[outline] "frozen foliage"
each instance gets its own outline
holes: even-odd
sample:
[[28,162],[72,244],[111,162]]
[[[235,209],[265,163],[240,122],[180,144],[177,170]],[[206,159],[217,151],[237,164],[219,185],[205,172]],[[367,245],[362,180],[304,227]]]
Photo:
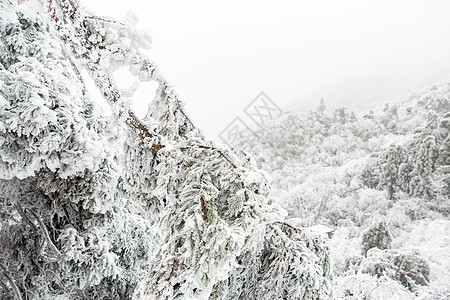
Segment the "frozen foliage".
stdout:
[[[0,95],[2,102],[0,109],[1,195],[1,283],[0,294],[4,297],[14,294],[18,297],[43,298],[58,294],[65,290],[67,295],[77,298],[90,297],[101,297],[105,290],[91,288],[100,285],[125,294],[130,282],[136,282],[136,276],[143,273],[146,268],[152,240],[152,230],[148,221],[133,211],[133,205],[127,203],[120,189],[121,165],[121,145],[123,141],[123,127],[100,115],[95,104],[86,94],[83,83],[76,69],[60,43],[51,36],[48,24],[42,19],[28,13],[27,7],[19,7],[11,3],[1,8],[9,18],[1,18]],[[130,265],[134,267],[133,272],[128,271]]]
[[375,247],[382,250],[391,248],[392,238],[391,234],[389,230],[388,226],[384,220],[382,222],[372,225],[367,231],[363,233],[362,238],[362,255],[366,256],[368,250]]
[[338,279],[338,283],[341,287],[337,293],[337,299],[354,300],[364,299],[371,300],[377,300],[394,299],[409,300],[415,298],[404,287],[388,277],[383,276],[379,278],[376,278],[367,274],[358,274],[344,277]]
[[270,224],[265,237],[262,251],[255,256],[250,250],[245,252],[237,258],[240,266],[234,270],[229,282],[231,288],[228,293],[227,299],[300,299],[304,297],[311,299],[321,299],[329,296],[324,291],[330,293],[331,287],[327,281],[331,273],[331,266],[328,260],[328,253],[323,249],[327,247],[319,237],[311,237],[311,233],[304,232],[287,224],[283,224],[279,227]]
[[[285,212],[269,198],[270,188],[264,174],[259,171],[253,158],[244,152],[217,147],[198,130],[187,116],[175,92],[153,63],[139,51],[150,46],[150,36],[135,29],[136,20],[131,16],[123,23],[91,15],[75,1],[6,1],[1,2],[0,22],[0,298],[35,299],[326,299],[332,298],[333,278],[326,238],[317,233],[293,226],[284,220]],[[145,119],[140,121],[128,107],[128,92],[117,89],[112,73],[124,66],[141,81],[156,81],[159,87]],[[101,93],[111,105],[114,116],[104,117],[88,92],[80,70],[86,70]]]
[[[431,229],[425,233],[423,227],[449,219],[450,205],[450,166],[448,160],[450,94],[450,84],[441,84],[415,93],[406,99],[388,104],[383,108],[359,116],[344,108],[331,112],[327,111],[323,99],[316,111],[287,113],[258,132],[258,137],[245,137],[238,145],[253,154],[259,167],[271,175],[273,201],[286,209],[290,218],[295,219],[298,226],[327,226],[335,229],[330,245],[336,282],[335,290],[338,298],[355,299],[412,299],[416,296],[422,299],[439,299],[450,293],[447,250],[450,245],[445,233],[435,236]],[[370,266],[364,274],[360,269],[350,274],[346,268],[347,264],[357,258],[359,267],[362,260]],[[384,274],[368,271],[384,264],[389,266]],[[400,272],[396,264],[402,260],[408,269]],[[359,255],[372,252],[370,259]],[[433,250],[431,238],[437,247]],[[438,233],[442,228],[434,226]],[[413,245],[409,240],[418,242]]]
[[372,248],[367,252],[366,257],[353,257],[348,259],[346,269],[347,274],[356,274],[360,273],[372,275],[378,278],[386,276],[396,280],[411,291],[415,291],[418,285],[427,285],[429,281],[429,275],[430,271],[429,266],[426,260],[420,257],[419,253],[414,251],[389,249],[383,251],[376,248]]

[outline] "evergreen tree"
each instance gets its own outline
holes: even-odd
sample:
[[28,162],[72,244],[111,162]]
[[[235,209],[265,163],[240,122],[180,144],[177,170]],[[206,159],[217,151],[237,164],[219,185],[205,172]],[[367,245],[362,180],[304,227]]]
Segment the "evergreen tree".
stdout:
[[364,233],[362,237],[362,253],[365,257],[369,249],[373,248],[377,248],[381,250],[390,249],[392,241],[392,236],[390,232],[387,224],[385,221],[381,221],[380,223],[374,224],[369,228]]
[[[241,151],[218,148],[192,124],[176,94],[155,64],[141,53],[140,49],[149,47],[149,37],[134,28],[135,20],[130,18],[124,23],[92,16],[75,1],[34,0],[33,6],[39,10],[32,13],[25,2],[20,4],[9,1],[1,4],[0,21],[0,191],[0,298],[50,299],[62,296],[72,299],[272,299],[326,299],[331,297],[331,271],[328,249],[321,238],[284,222],[278,207],[268,198],[269,188],[267,181],[251,157]],[[143,82],[156,81],[159,87],[145,119],[140,121],[129,108],[125,93],[117,89],[112,72],[124,66]],[[103,117],[89,95],[80,70],[86,70],[115,113],[112,117]]]
[[389,199],[394,199],[395,192],[399,189],[399,175],[400,167],[404,159],[405,154],[403,148],[400,146],[394,146],[392,145],[382,158],[381,167],[381,171],[379,183],[379,186],[386,187],[389,195]]
[[384,108],[383,110],[383,114],[381,122],[387,130],[392,131],[396,130],[397,128],[396,121],[397,123],[398,117],[398,110],[396,105],[389,105],[389,103],[387,103]]
[[438,165],[446,166],[450,166],[450,113],[448,113],[441,119],[440,124],[439,136],[442,141],[441,145],[439,148],[439,152],[437,162]]
[[435,169],[435,162],[437,159],[437,150],[436,139],[434,135],[429,135],[422,140],[417,143],[413,153],[413,169],[411,173],[411,179],[409,189],[411,195],[420,197],[423,196],[428,199],[431,199],[433,197],[434,191],[432,187],[432,174]]
[[323,98],[321,98],[319,105],[316,110],[319,114],[323,115],[325,113],[326,109],[326,107],[325,102]]

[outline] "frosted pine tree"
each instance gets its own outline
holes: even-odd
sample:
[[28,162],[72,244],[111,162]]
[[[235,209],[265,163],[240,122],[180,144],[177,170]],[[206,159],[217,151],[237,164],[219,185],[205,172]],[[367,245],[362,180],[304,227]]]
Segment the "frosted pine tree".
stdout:
[[[186,114],[175,92],[154,63],[141,54],[140,49],[150,47],[150,37],[136,29],[133,17],[121,22],[91,15],[74,0],[24,1],[15,2],[7,0],[1,4],[0,21],[0,179],[0,234],[0,298],[35,299],[173,299],[326,299],[331,297],[331,270],[328,250],[322,238],[285,223],[279,208],[271,203],[267,181],[257,169],[252,158],[240,151],[217,147],[196,128]],[[155,81],[160,85],[145,120],[140,121],[129,108],[126,93],[118,89],[112,73],[124,66],[142,82]],[[83,70],[87,71],[102,94],[111,105],[114,115],[103,117],[92,99],[81,75]]]

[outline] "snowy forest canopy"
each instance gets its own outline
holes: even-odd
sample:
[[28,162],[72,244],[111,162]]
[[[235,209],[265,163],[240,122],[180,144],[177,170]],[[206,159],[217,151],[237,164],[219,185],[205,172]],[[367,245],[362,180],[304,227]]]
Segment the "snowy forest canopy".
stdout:
[[288,213],[288,222],[298,226],[325,226],[326,231],[334,230],[329,243],[333,264],[336,299],[446,299],[450,293],[450,125],[450,84],[444,83],[419,90],[402,99],[394,99],[383,107],[358,116],[346,107],[328,112],[325,101],[318,102],[318,108],[308,113],[300,112],[286,114],[256,133],[257,138],[252,135],[245,136],[237,144],[255,157],[258,167],[271,175],[272,194],[276,200]]
[[[0,299],[398,299],[438,299],[450,293],[449,223],[450,203],[450,122],[449,85],[439,85],[412,97],[400,105],[388,105],[382,110],[359,116],[343,108],[330,114],[322,102],[315,112],[288,114],[262,129],[257,138],[243,137],[238,149],[218,146],[206,137],[191,121],[176,93],[155,64],[141,52],[151,46],[150,37],[136,28],[136,20],[129,18],[122,22],[93,15],[74,0],[20,1],[4,0],[0,6]],[[128,108],[132,94],[117,87],[113,72],[125,68],[143,84],[156,81],[158,89],[145,118],[141,120]],[[90,79],[110,105],[113,115],[103,115],[87,84]]]

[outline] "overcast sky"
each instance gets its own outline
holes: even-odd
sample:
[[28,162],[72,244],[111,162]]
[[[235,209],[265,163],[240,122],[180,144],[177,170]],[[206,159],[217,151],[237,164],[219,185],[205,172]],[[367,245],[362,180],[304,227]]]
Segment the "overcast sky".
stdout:
[[[245,1],[167,0],[163,1],[143,0],[111,1],[103,0],[84,0],[84,4],[100,15],[123,19],[129,9],[139,16],[139,26],[152,34],[153,42],[149,57],[156,61],[167,78],[176,88],[194,122],[213,138],[237,116],[243,117],[242,110],[263,90],[284,110],[302,109],[307,110],[314,108],[322,96],[330,109],[346,105],[358,110],[387,102],[384,97],[418,86],[448,79],[450,72],[450,1],[379,0],[375,1],[348,0],[312,1]],[[140,90],[138,106],[146,106],[154,95],[143,95],[147,90]],[[138,107],[138,114],[146,110]]]

